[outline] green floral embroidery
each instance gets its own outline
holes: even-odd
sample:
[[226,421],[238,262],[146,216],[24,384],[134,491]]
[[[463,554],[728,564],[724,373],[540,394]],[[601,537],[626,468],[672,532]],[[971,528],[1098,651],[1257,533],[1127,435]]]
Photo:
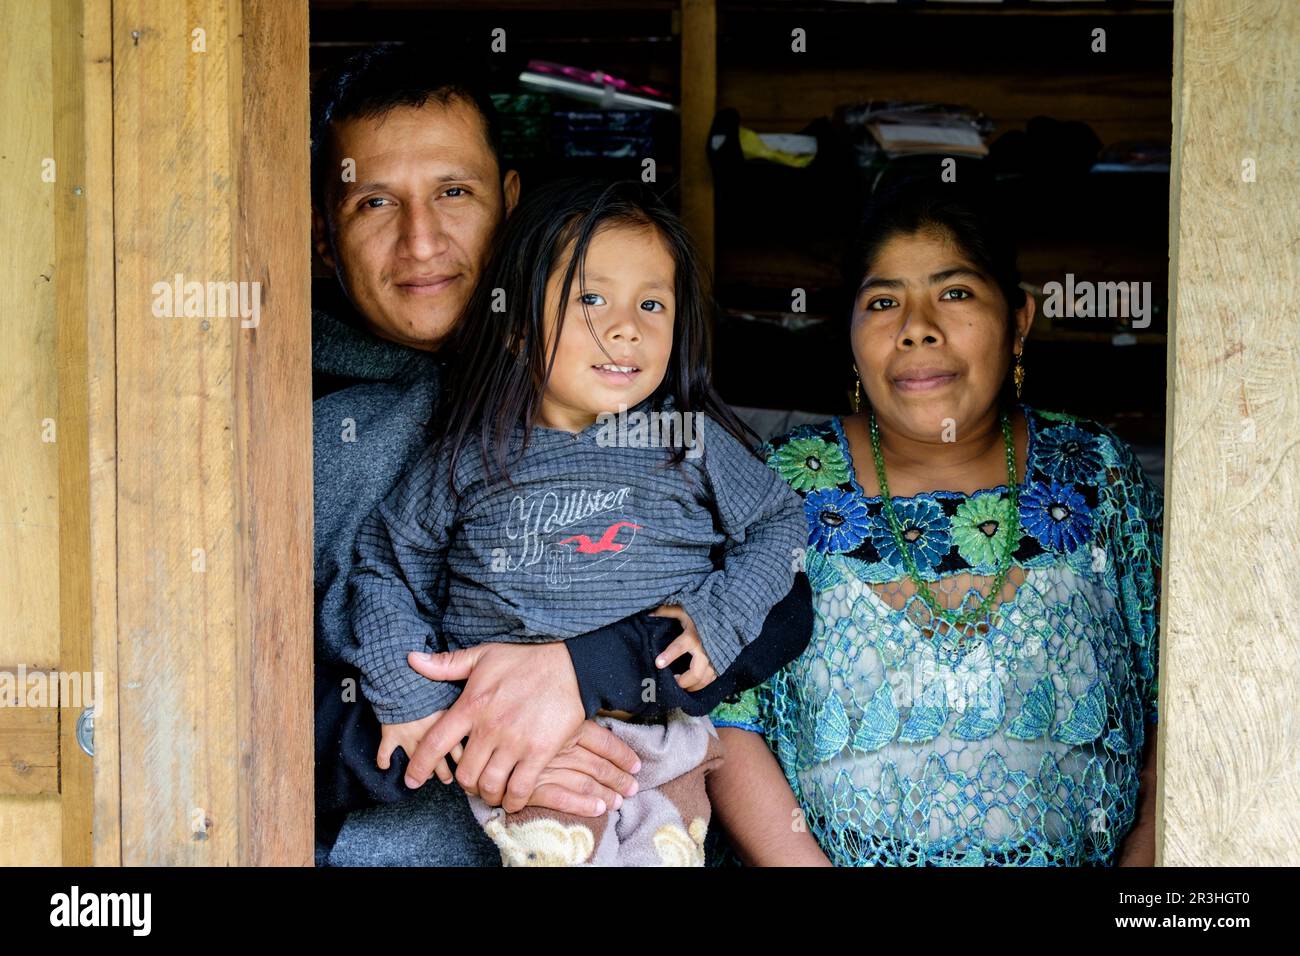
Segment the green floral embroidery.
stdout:
[[739,726],[760,733],[762,725],[757,692],[751,689],[727,698],[715,708],[710,715],[716,726]]
[[1040,410],[1035,411],[1040,417],[1053,422],[1062,422],[1073,423],[1079,420],[1076,416],[1060,412],[1052,412]]
[[849,481],[849,471],[848,464],[842,452],[836,445],[819,438],[798,438],[790,441],[778,449],[770,463],[791,487],[800,492],[834,487]]
[[985,493],[971,496],[959,505],[951,521],[951,535],[962,558],[972,565],[994,565],[1004,552],[1007,538],[1015,524],[1010,513],[1009,502],[996,493]]

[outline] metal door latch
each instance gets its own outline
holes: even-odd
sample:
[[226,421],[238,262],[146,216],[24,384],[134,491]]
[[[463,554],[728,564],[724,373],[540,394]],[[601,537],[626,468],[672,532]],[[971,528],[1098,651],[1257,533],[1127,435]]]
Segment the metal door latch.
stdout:
[[94,745],[93,741],[94,731],[94,714],[92,708],[87,708],[82,711],[77,720],[75,731],[77,741],[82,750],[89,756],[94,757]]

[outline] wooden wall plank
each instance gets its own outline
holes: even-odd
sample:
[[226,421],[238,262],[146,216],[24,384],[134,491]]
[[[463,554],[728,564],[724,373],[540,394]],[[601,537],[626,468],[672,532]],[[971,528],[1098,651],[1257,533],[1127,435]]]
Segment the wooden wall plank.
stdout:
[[[1284,0],[1190,0],[1180,6],[1172,195],[1175,259],[1171,266],[1171,405],[1160,741],[1162,857],[1164,865],[1293,865],[1300,861],[1300,723],[1294,718],[1300,673],[1300,601],[1291,566],[1300,545],[1300,317],[1300,169],[1294,149],[1300,127],[1300,5]],[[1243,181],[1244,161],[1256,162],[1255,182]]]
[[[229,39],[225,4],[215,0],[179,6],[148,0],[123,0],[113,3],[115,219],[117,334],[119,691],[122,789],[122,863],[232,865],[238,862],[237,704],[234,587],[235,562],[232,439],[232,320],[152,315],[154,285],[182,274],[183,281],[225,281],[234,278],[231,239],[234,198],[230,135]],[[206,53],[191,52],[191,29],[205,30]]]
[[[45,161],[54,159],[51,15],[49,6],[16,0],[0,0],[0,149],[0,262],[4,262],[6,281],[0,284],[0,433],[7,439],[0,446],[0,622],[0,661],[33,669],[57,667],[59,654],[58,439],[62,438],[56,361],[54,213],[57,192],[68,184],[56,164],[53,183],[42,178]],[[60,809],[58,797],[0,797],[0,863],[56,865],[60,863]]]
[[313,691],[314,629],[311,389],[309,185],[308,26],[306,2],[246,0],[243,11],[242,98],[237,233],[240,274],[260,281],[266,310],[258,327],[237,335],[235,357],[235,440],[241,543],[237,598],[240,616],[240,681],[251,690],[241,713],[242,760],[249,777],[243,791],[247,834],[242,863],[311,865],[314,861],[314,698]]
[[48,5],[0,0],[0,117],[0,207],[5,225],[0,237],[0,259],[5,265],[7,280],[0,285],[0,427],[7,440],[0,447],[0,622],[22,622],[22,627],[0,627],[0,660],[36,666],[56,666],[58,658],[58,405],[54,294],[54,196],[65,182],[55,168],[56,182],[42,181],[43,163],[54,158],[53,135],[50,14]]
[[[57,676],[50,680],[51,671],[28,671],[24,668],[0,667],[0,757],[0,796],[59,795],[59,715],[58,704],[59,686]],[[34,682],[47,689],[44,698],[29,700],[29,684]],[[67,866],[66,852],[63,858]]]
[[21,866],[60,866],[61,800],[56,796],[14,796],[0,798],[0,867]]
[[90,635],[95,673],[103,675],[103,699],[97,702],[94,739],[93,863],[100,866],[121,864],[120,788],[121,784],[118,737],[117,576],[116,317],[115,313],[113,171],[113,77],[111,0],[81,0],[82,143],[84,188],[85,330],[89,484]]
[[[69,674],[92,675],[97,595],[110,630],[114,619],[115,557],[112,547],[115,511],[111,450],[114,411],[111,392],[91,388],[92,348],[98,369],[112,352],[111,171],[111,74],[107,64],[91,62],[108,54],[107,0],[57,0],[53,3],[54,151],[61,174],[55,207],[55,278],[59,399],[62,434],[59,444],[59,559],[60,669]],[[89,706],[104,707],[92,694],[66,702],[58,723],[62,740],[59,779],[63,825],[63,864],[89,866],[93,861],[95,765],[76,740],[78,719]],[[104,441],[109,443],[109,469],[92,467],[92,436],[102,456]],[[118,774],[111,746],[104,769],[115,784]],[[105,742],[111,735],[111,727],[103,721],[95,728]],[[99,666],[101,688],[108,686],[102,679],[111,656]]]
[[[115,206],[118,421],[118,579],[122,861],[127,864],[310,864],[312,834],[310,368],[306,18],[306,1],[198,0],[182,8],[156,0],[119,0],[113,4]],[[159,284],[178,274],[187,282],[243,283],[246,302],[260,284],[258,325],[246,328],[240,316],[155,317]],[[196,52],[194,30],[201,30],[205,50]]]

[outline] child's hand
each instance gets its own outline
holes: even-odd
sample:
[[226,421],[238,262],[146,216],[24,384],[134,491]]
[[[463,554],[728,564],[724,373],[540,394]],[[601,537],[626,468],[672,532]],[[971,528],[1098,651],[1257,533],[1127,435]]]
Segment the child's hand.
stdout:
[[681,623],[682,631],[656,659],[656,666],[661,668],[669,666],[672,662],[684,654],[691,654],[691,665],[685,673],[674,675],[679,687],[688,692],[695,692],[704,688],[714,681],[717,675],[705,652],[693,621],[687,612],[678,605],[661,605],[650,616],[670,617]]
[[[409,722],[381,725],[381,742],[377,755],[377,766],[383,770],[389,770],[392,753],[400,746],[409,758],[414,754],[419,743],[445,711],[437,711],[424,718]],[[441,755],[433,771],[444,784],[451,784],[453,777],[445,755]],[[458,743],[450,753],[452,761],[459,761],[464,748]]]

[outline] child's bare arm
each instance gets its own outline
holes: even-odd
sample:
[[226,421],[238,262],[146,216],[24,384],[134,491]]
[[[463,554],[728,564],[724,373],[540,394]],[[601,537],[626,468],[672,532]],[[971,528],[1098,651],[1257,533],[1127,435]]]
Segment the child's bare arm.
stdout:
[[828,866],[832,865],[808,829],[798,802],[773,754],[761,734],[735,727],[719,726],[718,733],[726,751],[726,760],[705,778],[714,815],[726,832],[739,858],[749,866]]

